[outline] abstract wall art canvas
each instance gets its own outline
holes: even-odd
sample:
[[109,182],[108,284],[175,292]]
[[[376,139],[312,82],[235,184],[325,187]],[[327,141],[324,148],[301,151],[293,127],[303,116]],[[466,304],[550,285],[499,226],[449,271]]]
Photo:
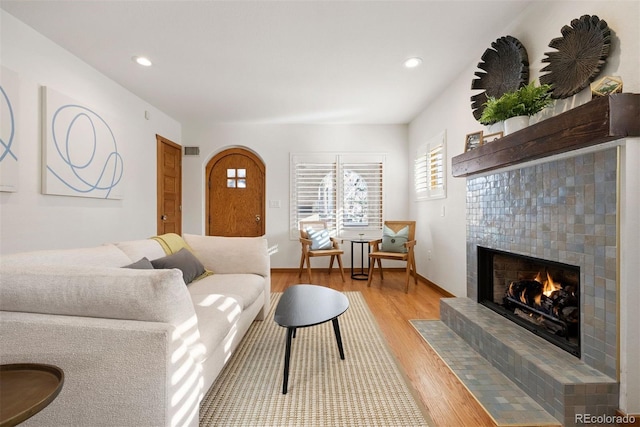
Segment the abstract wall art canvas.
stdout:
[[17,121],[19,112],[18,108],[19,94],[19,78],[18,74],[4,67],[0,67],[0,191],[5,192],[16,192],[18,189],[18,177],[19,159],[17,131]]
[[118,133],[114,130],[115,122],[99,113],[94,109],[80,103],[50,88],[43,87],[44,118],[43,133],[43,194],[112,199],[122,199],[124,167],[123,158],[118,148]]

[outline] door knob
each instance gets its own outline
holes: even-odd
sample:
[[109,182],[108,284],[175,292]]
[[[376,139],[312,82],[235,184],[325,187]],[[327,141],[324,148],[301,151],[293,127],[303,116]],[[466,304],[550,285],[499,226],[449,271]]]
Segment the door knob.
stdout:
[[261,218],[260,219],[260,215],[256,215],[255,218],[256,222],[260,222]]
[[166,216],[168,215],[162,215],[161,218],[161,220],[166,221],[168,217]]

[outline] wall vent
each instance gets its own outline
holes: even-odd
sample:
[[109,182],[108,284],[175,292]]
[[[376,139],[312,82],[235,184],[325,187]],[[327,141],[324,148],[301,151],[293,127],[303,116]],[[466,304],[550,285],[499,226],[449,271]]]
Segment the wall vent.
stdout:
[[200,152],[200,148],[196,146],[191,147],[185,146],[184,149],[184,155],[187,156],[198,156]]

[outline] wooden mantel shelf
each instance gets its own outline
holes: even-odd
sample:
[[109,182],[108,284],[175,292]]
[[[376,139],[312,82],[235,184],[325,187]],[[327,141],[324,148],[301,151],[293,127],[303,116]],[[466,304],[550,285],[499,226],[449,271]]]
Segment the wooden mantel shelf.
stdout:
[[485,145],[452,158],[452,173],[454,177],[464,177],[518,164],[631,136],[640,136],[640,94],[622,93],[596,99],[558,115],[547,119]]

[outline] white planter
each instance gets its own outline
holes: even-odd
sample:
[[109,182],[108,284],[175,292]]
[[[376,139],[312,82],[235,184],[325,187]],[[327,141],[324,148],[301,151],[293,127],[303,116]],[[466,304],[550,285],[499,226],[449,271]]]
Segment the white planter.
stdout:
[[504,122],[498,122],[493,124],[486,126],[485,125],[486,129],[485,135],[490,134],[492,134],[500,132],[504,132]]
[[504,135],[507,135],[517,131],[523,129],[529,125],[529,116],[515,116],[517,117],[512,117],[504,121]]

